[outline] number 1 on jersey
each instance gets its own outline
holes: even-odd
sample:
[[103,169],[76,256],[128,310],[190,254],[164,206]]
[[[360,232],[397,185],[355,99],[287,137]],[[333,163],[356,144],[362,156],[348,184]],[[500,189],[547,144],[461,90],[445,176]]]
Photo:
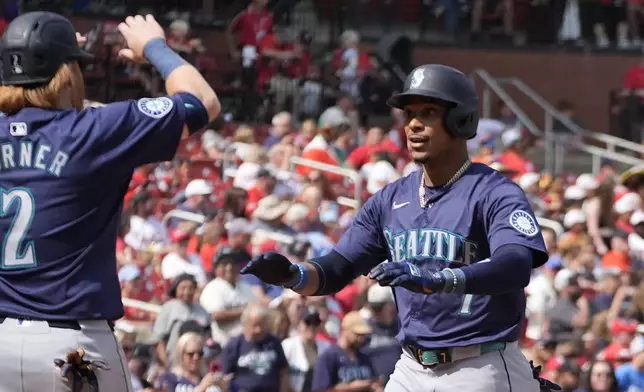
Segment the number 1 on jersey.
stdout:
[[463,297],[462,303],[459,311],[459,315],[466,316],[472,315],[471,314],[471,306],[473,298],[473,294],[465,294]]
[[25,235],[31,225],[34,215],[35,208],[33,196],[31,195],[30,191],[24,188],[14,188],[7,191],[2,189],[0,195],[1,202],[0,217],[7,217],[7,214],[11,211],[11,207],[16,203],[15,214],[8,231],[4,237],[2,247],[2,269],[7,269],[30,268],[36,266],[36,257],[34,245],[32,241],[25,244],[22,253],[20,248],[23,244]]

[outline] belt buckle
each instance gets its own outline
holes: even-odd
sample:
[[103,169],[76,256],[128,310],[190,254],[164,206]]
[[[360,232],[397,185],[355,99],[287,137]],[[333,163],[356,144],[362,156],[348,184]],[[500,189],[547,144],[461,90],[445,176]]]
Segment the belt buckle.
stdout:
[[448,349],[442,349],[440,350],[418,350],[418,360],[421,365],[431,367],[435,366],[439,364],[443,364],[451,362],[451,357]]

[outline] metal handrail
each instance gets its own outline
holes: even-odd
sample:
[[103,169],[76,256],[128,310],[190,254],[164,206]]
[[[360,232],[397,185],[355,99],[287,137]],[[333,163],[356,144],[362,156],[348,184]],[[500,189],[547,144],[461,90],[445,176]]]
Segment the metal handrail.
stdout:
[[174,209],[165,214],[161,222],[164,227],[167,227],[167,222],[172,218],[176,218],[187,221],[190,221],[201,225],[205,223],[206,219],[204,215],[187,211],[182,210]]
[[474,76],[477,76],[486,84],[489,89],[484,89],[483,94],[483,108],[482,113],[484,118],[491,118],[491,113],[490,100],[488,96],[491,90],[498,96],[517,117],[519,121],[529,132],[538,137],[543,137],[544,134],[518,105],[514,99],[507,93],[494,77],[493,77],[486,71],[482,69],[475,69],[471,75],[471,76],[474,81]]
[[157,304],[150,303],[132,299],[123,297],[122,300],[123,305],[129,307],[145,311],[149,313],[160,313],[161,306]]
[[644,154],[644,146],[612,135],[590,131],[580,126],[559,111],[549,102],[520,79],[515,77],[508,77],[506,78],[497,78],[498,84],[510,84],[514,86],[537,105],[543,109],[548,116],[557,120],[573,132],[582,136],[602,142],[606,144],[609,151],[615,151],[615,147],[619,147],[625,149]]
[[[581,136],[589,135],[596,140],[600,140],[607,144],[609,148],[602,148],[571,139],[555,133],[552,127],[555,118],[567,125],[573,123],[551,106],[549,106],[550,111],[546,112],[545,125],[543,130],[534,124],[500,83],[511,80],[494,78],[486,71],[482,69],[475,69],[470,76],[473,80],[478,76],[485,84],[482,97],[482,117],[491,118],[491,92],[495,93],[516,116],[519,123],[535,136],[544,140],[546,170],[556,174],[562,171],[565,158],[565,148],[573,148],[587,153],[592,156],[592,170],[594,174],[598,174],[601,163],[601,157],[630,165],[644,164],[644,160],[626,154],[615,152],[615,145],[635,151],[640,149],[644,154],[644,147],[631,142],[608,135],[596,134],[582,129]],[[538,103],[548,103],[543,98],[534,93],[533,97],[540,98]],[[519,83],[519,88],[528,87]]]
[[294,172],[295,171],[295,167],[299,165],[311,168],[317,170],[323,171],[342,176],[347,178],[354,183],[354,198],[352,202],[351,199],[344,199],[344,203],[349,202],[357,209],[359,208],[362,202],[361,198],[362,194],[362,180],[360,175],[357,171],[332,165],[310,160],[295,156],[296,157],[291,157],[290,161]]
[[564,227],[558,222],[554,220],[549,219],[537,216],[537,221],[540,226],[548,228],[554,231],[558,239],[564,232]]

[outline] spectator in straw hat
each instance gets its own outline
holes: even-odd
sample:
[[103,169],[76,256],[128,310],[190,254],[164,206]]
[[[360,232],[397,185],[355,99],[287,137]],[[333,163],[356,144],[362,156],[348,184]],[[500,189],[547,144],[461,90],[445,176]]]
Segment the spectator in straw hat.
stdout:
[[621,175],[619,180],[620,184],[626,187],[629,191],[638,193],[640,197],[644,197],[644,165],[639,165],[631,168],[626,171]]
[[258,229],[281,232],[287,234],[293,234],[293,230],[282,222],[282,219],[289,209],[292,203],[290,201],[281,199],[275,195],[269,195],[260,200],[252,216],[254,220],[255,227]]

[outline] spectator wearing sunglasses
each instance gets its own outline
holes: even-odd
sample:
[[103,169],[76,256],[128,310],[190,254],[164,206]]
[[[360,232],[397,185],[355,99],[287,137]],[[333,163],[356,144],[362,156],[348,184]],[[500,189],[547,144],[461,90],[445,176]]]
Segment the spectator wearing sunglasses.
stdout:
[[331,345],[329,343],[316,338],[322,322],[319,312],[314,306],[308,306],[302,313],[297,329],[293,335],[282,342],[282,346],[289,365],[289,372],[291,385],[293,392],[310,392],[312,382],[314,366],[322,352]]
[[197,333],[189,332],[184,334],[178,339],[175,354],[174,365],[170,371],[164,374],[159,378],[158,383],[168,391],[212,392],[220,392],[224,390],[227,380],[222,379],[221,374],[213,373],[209,373],[203,360],[204,354],[204,345],[203,338]]

